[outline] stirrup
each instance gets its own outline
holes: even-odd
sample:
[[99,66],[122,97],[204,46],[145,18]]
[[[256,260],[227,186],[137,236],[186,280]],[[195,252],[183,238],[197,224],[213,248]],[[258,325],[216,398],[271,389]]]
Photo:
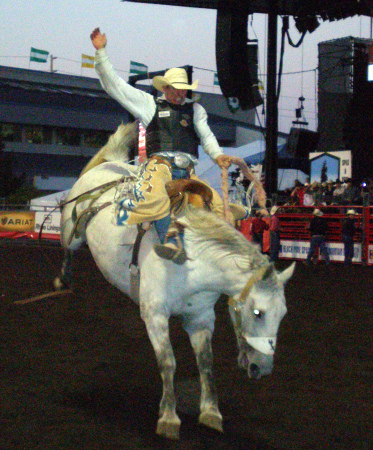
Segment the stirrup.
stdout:
[[187,255],[184,249],[182,248],[175,248],[160,244],[156,244],[154,247],[156,254],[160,257],[164,259],[173,261],[176,264],[180,265],[184,264],[187,259]]

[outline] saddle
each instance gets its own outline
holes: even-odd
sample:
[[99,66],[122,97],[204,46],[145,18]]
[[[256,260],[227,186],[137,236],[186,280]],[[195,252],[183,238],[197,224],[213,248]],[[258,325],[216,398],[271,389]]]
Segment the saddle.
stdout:
[[208,186],[196,180],[188,179],[182,179],[178,180],[172,180],[166,184],[166,190],[170,199],[171,205],[171,210],[176,216],[186,204],[191,204],[194,206],[211,210],[211,205],[213,196],[212,191]]

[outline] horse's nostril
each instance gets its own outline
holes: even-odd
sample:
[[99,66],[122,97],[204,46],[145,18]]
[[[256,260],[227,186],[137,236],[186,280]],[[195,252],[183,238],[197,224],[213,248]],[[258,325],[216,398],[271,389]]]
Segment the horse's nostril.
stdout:
[[260,372],[260,370],[258,366],[255,364],[253,362],[250,366],[250,371],[253,376],[258,376]]

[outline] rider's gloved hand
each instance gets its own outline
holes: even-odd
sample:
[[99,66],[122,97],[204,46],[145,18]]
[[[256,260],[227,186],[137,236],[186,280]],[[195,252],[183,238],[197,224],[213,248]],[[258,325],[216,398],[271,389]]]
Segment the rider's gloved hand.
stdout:
[[230,167],[231,163],[231,157],[228,155],[221,154],[223,155],[219,155],[216,159],[216,162],[221,169],[227,169]]

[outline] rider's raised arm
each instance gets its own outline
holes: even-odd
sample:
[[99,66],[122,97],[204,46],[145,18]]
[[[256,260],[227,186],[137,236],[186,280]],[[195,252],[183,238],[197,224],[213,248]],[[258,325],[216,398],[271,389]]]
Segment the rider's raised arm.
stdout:
[[95,69],[99,77],[101,85],[108,95],[117,101],[130,113],[136,118],[140,120],[145,127],[149,124],[155,112],[156,108],[155,102],[153,96],[130,85],[116,73],[105,49],[107,40],[105,34],[95,33],[96,29],[91,36],[92,43],[96,49],[95,62]]

